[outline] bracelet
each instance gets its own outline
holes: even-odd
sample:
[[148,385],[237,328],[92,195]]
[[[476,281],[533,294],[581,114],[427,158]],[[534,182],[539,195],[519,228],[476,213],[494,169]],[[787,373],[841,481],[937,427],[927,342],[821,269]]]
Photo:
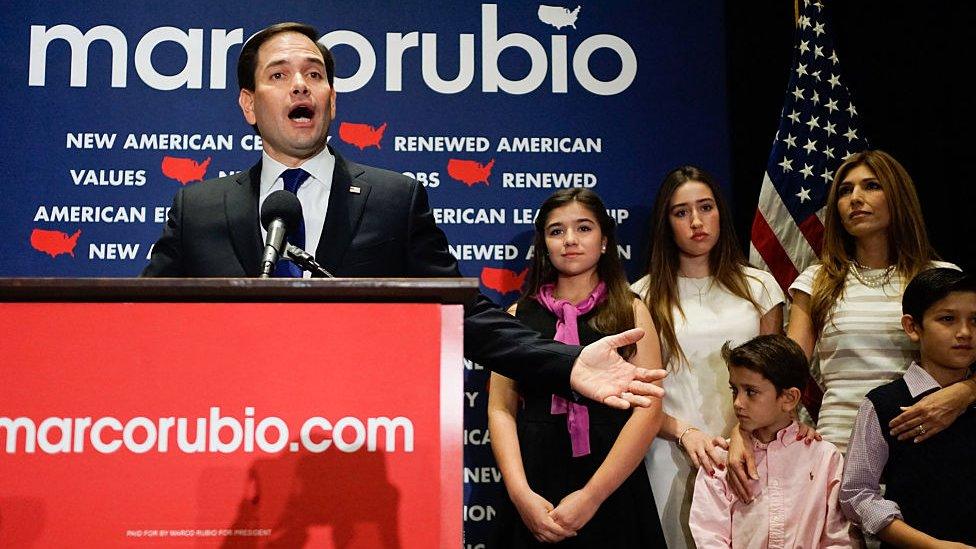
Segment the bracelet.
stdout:
[[682,441],[683,437],[689,432],[694,430],[695,431],[701,431],[696,427],[692,426],[685,429],[677,439],[677,446],[684,451],[685,447]]

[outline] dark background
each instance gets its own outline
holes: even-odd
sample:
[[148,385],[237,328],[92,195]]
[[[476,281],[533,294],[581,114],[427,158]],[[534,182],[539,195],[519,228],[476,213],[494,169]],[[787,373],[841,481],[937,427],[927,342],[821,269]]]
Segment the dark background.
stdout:
[[[875,0],[829,2],[836,48],[845,80],[852,94],[871,147],[887,151],[904,165],[915,181],[932,244],[942,257],[972,271],[976,266],[976,192],[968,172],[973,161],[974,93],[967,82],[974,67],[974,7],[964,2],[898,2]],[[794,3],[782,0],[764,0],[747,2],[726,1],[732,189],[737,231],[743,244],[748,247],[749,230],[784,99],[792,58]]]

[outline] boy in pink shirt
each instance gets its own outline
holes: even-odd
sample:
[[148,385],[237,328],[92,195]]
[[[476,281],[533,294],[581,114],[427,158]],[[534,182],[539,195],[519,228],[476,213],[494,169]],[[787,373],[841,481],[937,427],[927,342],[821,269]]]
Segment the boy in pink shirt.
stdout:
[[786,336],[764,334],[732,350],[727,343],[721,350],[728,366],[734,409],[742,430],[751,431],[759,479],[750,481],[750,492],[757,495],[750,504],[740,502],[727,482],[725,470],[718,470],[710,477],[702,467],[697,477],[689,522],[690,529],[699,548],[847,548],[861,546],[849,533],[850,524],[840,510],[838,496],[844,460],[835,446],[827,441],[814,441],[810,446],[800,443],[793,414],[807,375],[807,361],[800,347]]

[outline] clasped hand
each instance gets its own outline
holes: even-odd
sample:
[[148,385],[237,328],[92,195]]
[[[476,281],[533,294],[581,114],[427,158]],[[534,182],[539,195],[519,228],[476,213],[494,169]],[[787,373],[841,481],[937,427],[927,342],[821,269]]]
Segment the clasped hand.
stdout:
[[575,530],[569,529],[556,522],[550,514],[555,508],[548,500],[531,490],[527,490],[523,493],[512,498],[515,505],[523,522],[536,539],[540,542],[554,543],[576,534]]
[[513,500],[524,524],[538,541],[546,543],[554,543],[576,535],[577,531],[587,524],[593,518],[601,503],[582,488],[570,493],[562,499],[556,507],[540,495],[530,490]]

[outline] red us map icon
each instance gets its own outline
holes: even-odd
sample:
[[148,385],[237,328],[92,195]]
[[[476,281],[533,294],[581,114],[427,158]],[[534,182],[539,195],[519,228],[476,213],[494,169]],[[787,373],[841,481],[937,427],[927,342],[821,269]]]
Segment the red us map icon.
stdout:
[[207,170],[213,157],[209,157],[202,162],[198,162],[192,159],[179,157],[168,156],[164,156],[161,165],[162,174],[171,179],[178,181],[183,185],[193,181],[203,181]]
[[74,257],[74,252],[81,230],[79,229],[69,236],[67,233],[61,231],[40,229],[35,228],[31,233],[30,238],[30,244],[36,250],[47,254],[53,258],[63,254],[68,254]]
[[485,164],[481,164],[475,161],[456,159],[453,158],[448,160],[447,169],[448,175],[452,178],[465,184],[470,187],[477,183],[483,183],[487,186],[489,183],[488,178],[490,177],[494,163],[494,158]]
[[481,282],[485,287],[493,290],[501,294],[505,294],[519,290],[522,286],[528,271],[528,267],[519,273],[503,268],[483,267],[480,278]]
[[371,146],[380,149],[380,143],[387,128],[387,123],[384,123],[377,128],[367,124],[357,123],[342,122],[339,127],[339,136],[341,140],[357,147],[361,150]]

